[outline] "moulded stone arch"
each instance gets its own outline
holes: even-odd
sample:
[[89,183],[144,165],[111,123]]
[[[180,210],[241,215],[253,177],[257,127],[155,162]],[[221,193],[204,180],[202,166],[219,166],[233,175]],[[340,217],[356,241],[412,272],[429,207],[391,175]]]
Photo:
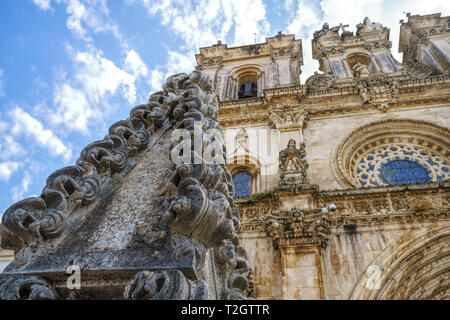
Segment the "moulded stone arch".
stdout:
[[[450,131],[435,124],[419,120],[405,119],[397,119],[393,120],[383,120],[370,123],[358,128],[345,137],[337,147],[334,152],[332,160],[334,169],[340,178],[347,186],[359,188],[363,186],[362,181],[358,176],[357,168],[362,159],[370,152],[378,148],[395,144],[409,146],[416,148],[418,152],[422,151],[430,155],[434,155],[442,163],[447,167],[450,162]],[[444,178],[447,179],[448,173],[447,171]]]
[[265,81],[264,78],[265,71],[263,66],[253,63],[246,64],[237,66],[230,70],[227,83],[226,89],[225,96],[234,99],[238,99],[237,93],[239,89],[243,82],[249,80],[256,83],[257,89],[257,97],[261,96]]
[[261,164],[255,155],[247,153],[243,155],[233,155],[229,156],[229,160],[228,169],[232,177],[236,173],[240,171],[245,171],[249,172],[252,178],[252,182],[251,191],[252,193],[256,193],[260,190],[261,170]]
[[396,242],[387,247],[367,268],[360,277],[349,299],[381,300],[404,299],[450,299],[450,251],[447,246],[450,241],[450,229],[444,226],[416,233],[413,230]]

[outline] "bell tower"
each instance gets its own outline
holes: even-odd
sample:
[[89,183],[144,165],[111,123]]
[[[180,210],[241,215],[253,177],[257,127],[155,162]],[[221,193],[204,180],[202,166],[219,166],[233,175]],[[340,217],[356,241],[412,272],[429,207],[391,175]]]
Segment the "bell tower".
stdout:
[[326,22],[320,30],[315,32],[312,42],[313,58],[319,61],[320,65],[319,69],[333,78],[337,79],[341,78],[362,77],[366,77],[372,74],[389,73],[396,72],[402,68],[401,64],[393,57],[390,51],[392,44],[389,40],[389,29],[378,23],[371,22],[367,16],[362,23],[358,24],[356,33],[344,30],[349,25],[341,25],[330,28]]
[[407,14],[408,19],[407,23],[401,20],[399,51],[403,53],[403,62],[409,66],[418,68],[436,74],[444,73],[448,71],[450,64],[450,46],[449,42],[450,28],[450,17],[441,17],[440,13],[432,14],[420,16]]
[[196,55],[197,70],[201,70],[207,74],[213,82],[215,90],[221,101],[227,101],[263,97],[263,89],[299,85],[300,68],[303,63],[302,56],[302,47],[301,40],[296,40],[294,35],[286,35],[279,32],[276,36],[267,38],[264,43],[228,48],[227,44],[218,43],[209,47],[200,48],[200,53]]

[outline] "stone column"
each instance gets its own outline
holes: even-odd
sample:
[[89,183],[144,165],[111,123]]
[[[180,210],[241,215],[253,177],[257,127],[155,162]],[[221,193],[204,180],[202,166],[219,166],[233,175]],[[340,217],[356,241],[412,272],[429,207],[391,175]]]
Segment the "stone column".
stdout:
[[282,278],[282,297],[286,300],[315,300],[324,299],[323,284],[320,257],[320,245],[316,244],[309,245],[301,243],[300,239],[280,239],[281,266]]

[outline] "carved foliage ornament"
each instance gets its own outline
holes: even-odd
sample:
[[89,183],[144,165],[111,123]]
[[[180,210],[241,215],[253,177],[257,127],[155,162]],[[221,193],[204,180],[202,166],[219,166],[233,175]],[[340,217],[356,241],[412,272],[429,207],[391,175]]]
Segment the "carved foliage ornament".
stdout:
[[383,112],[387,110],[392,103],[396,103],[398,99],[399,95],[398,84],[397,80],[391,78],[387,76],[378,76],[376,75],[367,77],[368,75],[364,68],[360,68],[357,70],[355,70],[362,79],[358,81],[357,86],[360,95],[364,103],[368,103],[374,105]]
[[272,128],[279,129],[289,129],[302,128],[306,127],[307,122],[309,119],[310,114],[308,108],[305,106],[298,108],[292,107],[287,105],[280,108],[273,109],[269,110],[269,124]]

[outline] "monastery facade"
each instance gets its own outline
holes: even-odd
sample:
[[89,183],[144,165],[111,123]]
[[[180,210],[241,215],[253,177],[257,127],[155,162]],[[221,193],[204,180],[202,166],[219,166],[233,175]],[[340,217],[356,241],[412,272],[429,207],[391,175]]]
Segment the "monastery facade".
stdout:
[[257,299],[448,299],[450,292],[449,224],[450,96],[449,66],[450,62],[449,17],[433,14],[410,16],[401,24],[399,50],[403,55],[403,63],[398,62],[392,55],[388,29],[366,18],[357,27],[356,33],[346,31],[344,26],[331,27],[325,23],[322,29],[315,32],[312,42],[313,57],[321,66],[304,84],[299,83],[302,63],[302,43],[292,35],[278,34],[259,44],[230,48],[221,43],[201,49],[196,57],[198,69],[208,74],[220,99],[219,118],[226,137],[228,167],[233,177],[235,193],[241,216],[240,239],[247,252],[251,270],[252,292]]
[[[262,43],[230,48],[220,42],[201,49],[196,56],[197,70],[208,76],[219,99],[218,117],[224,133],[228,168],[235,194],[226,201],[239,208],[239,217],[221,217],[221,233],[199,233],[187,218],[185,223],[177,222],[175,211],[186,212],[192,207],[166,208],[173,196],[190,199],[189,189],[181,187],[182,172],[175,172],[171,179],[174,189],[160,194],[157,187],[150,197],[154,208],[168,209],[161,215],[171,228],[162,227],[139,210],[147,210],[149,195],[134,186],[143,176],[155,186],[166,178],[149,176],[147,165],[156,170],[154,159],[169,150],[169,138],[161,148],[152,139],[158,132],[163,137],[168,119],[174,123],[183,115],[183,110],[159,112],[173,102],[173,91],[183,97],[192,93],[188,86],[178,93],[178,83],[196,83],[207,92],[209,88],[197,74],[172,78],[165,87],[165,92],[152,95],[149,104],[135,107],[124,129],[125,122],[113,125],[110,134],[119,136],[127,152],[99,141],[88,146],[74,168],[52,173],[41,197],[17,203],[4,215],[2,247],[17,250],[21,255],[5,270],[13,277],[26,270],[35,275],[46,263],[53,271],[47,282],[35,279],[41,297],[110,298],[121,297],[125,283],[131,279],[120,259],[114,259],[118,249],[133,247],[133,253],[147,255],[144,243],[156,243],[169,234],[175,247],[166,247],[175,271],[156,273],[162,279],[176,279],[196,292],[196,298],[240,298],[243,294],[259,299],[450,299],[450,132],[448,128],[450,123],[450,18],[433,15],[410,15],[401,23],[399,49],[404,54],[402,63],[393,58],[388,28],[365,18],[355,33],[347,31],[343,25],[332,27],[325,23],[312,40],[313,58],[319,62],[319,70],[302,84],[299,77],[303,63],[302,40],[280,33]],[[73,251],[88,268],[88,291],[81,294],[66,293],[58,258],[44,259],[52,252],[62,255]],[[19,230],[13,218],[28,210],[51,213],[54,220],[51,231],[46,219],[34,221],[41,229]],[[124,296],[136,298],[141,281],[153,281],[148,273],[139,272],[126,287]],[[109,284],[99,284],[98,277],[104,270],[117,271],[114,293],[105,294]],[[105,256],[98,258],[74,249],[84,241]],[[13,251],[0,248],[0,272],[13,258]],[[229,281],[221,287],[214,287],[214,267]],[[99,198],[116,188],[121,198],[100,202]],[[138,270],[159,260],[139,262],[130,255],[130,263]],[[239,242],[229,234],[230,218],[238,231]],[[117,220],[94,218],[100,227],[89,225],[89,218],[103,215]],[[142,227],[142,220],[159,227],[158,231]],[[200,111],[210,116],[209,124],[214,125],[213,109]],[[218,187],[197,177],[205,189]],[[90,186],[75,192],[70,183]],[[5,279],[5,296],[14,290]],[[205,191],[207,205],[217,200]],[[174,292],[169,298],[193,298]],[[96,160],[102,152],[111,156],[104,161]],[[154,146],[163,151],[142,154]],[[202,100],[214,101],[200,90]],[[88,182],[86,175],[93,172],[97,175]],[[213,216],[212,204],[204,214]],[[81,173],[81,166],[94,169]],[[228,197],[228,192],[222,186],[221,193]],[[117,154],[125,154],[124,159],[117,160]],[[170,172],[169,164],[160,164]],[[142,116],[147,113],[153,122]],[[86,238],[74,239],[79,234]]]

